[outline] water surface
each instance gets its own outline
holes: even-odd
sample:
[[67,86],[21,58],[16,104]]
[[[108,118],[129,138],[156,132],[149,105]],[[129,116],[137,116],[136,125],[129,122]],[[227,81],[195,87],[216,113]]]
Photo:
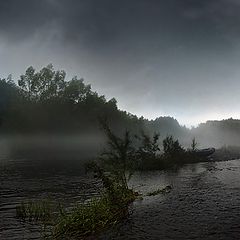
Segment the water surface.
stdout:
[[114,231],[110,231],[101,238],[104,239],[240,239],[240,160],[234,160],[225,162],[192,164],[185,167],[178,172],[146,172],[138,175],[131,181],[136,190],[146,193],[159,187],[170,184],[174,186],[171,193],[152,197],[146,197],[141,201],[136,201],[132,207],[133,211],[127,220],[119,226]]
[[[149,192],[168,185],[172,185],[173,189],[169,194],[146,197],[133,203],[130,216],[123,222],[115,228],[102,235],[100,239],[240,239],[240,160],[223,162],[212,162],[187,165],[178,171],[156,171],[136,173],[129,184],[144,195]],[[43,164],[33,159],[12,156],[7,152],[1,152],[0,161],[0,239],[8,240],[17,239],[41,239],[40,228],[33,224],[20,221],[16,219],[15,207],[22,201],[34,199],[52,198],[67,205],[82,201],[98,194],[101,187],[98,181],[85,176],[81,162],[63,162],[59,165],[54,162],[47,162]]]

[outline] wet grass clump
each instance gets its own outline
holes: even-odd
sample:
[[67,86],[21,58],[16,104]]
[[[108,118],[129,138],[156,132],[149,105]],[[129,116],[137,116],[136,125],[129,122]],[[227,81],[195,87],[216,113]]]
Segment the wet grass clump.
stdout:
[[36,201],[37,202],[31,201],[23,203],[16,207],[16,215],[18,219],[43,224],[43,233],[46,239],[84,239],[91,236],[96,236],[105,230],[115,225],[128,216],[129,212],[128,208],[130,203],[131,203],[139,196],[133,190],[120,188],[115,185],[114,193],[104,193],[101,197],[92,199],[84,203],[79,204],[70,210],[67,210],[59,207],[48,200]]
[[111,198],[106,195],[98,199],[93,199],[86,204],[80,204],[71,211],[60,216],[56,225],[53,230],[53,239],[84,239],[90,236],[95,236],[97,235],[106,229],[118,223],[129,214],[128,209],[129,203],[135,200],[136,196],[133,191],[128,191],[128,193],[121,196],[119,196],[118,203],[113,203]]
[[52,217],[53,211],[53,207],[52,203],[48,200],[43,200],[39,201],[35,201],[23,202],[19,205],[16,208],[16,217],[22,220],[35,221],[44,221],[42,222],[49,221]]

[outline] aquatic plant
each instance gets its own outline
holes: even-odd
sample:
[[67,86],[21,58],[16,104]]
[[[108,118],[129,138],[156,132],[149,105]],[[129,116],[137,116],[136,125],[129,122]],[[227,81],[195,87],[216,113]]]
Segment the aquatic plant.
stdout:
[[21,202],[21,204],[17,206],[16,207],[16,217],[23,220],[34,221],[44,221],[42,222],[48,221],[52,218],[53,210],[53,206],[50,200],[43,200],[39,201],[35,201]]
[[108,138],[109,148],[103,152],[97,162],[93,162],[88,165],[88,169],[93,172],[95,177],[101,180],[103,185],[103,192],[101,197],[91,199],[85,203],[79,204],[73,209],[68,211],[58,211],[57,217],[51,219],[53,211],[50,206],[45,202],[33,202],[23,203],[17,207],[17,217],[26,220],[49,220],[49,224],[52,224],[52,232],[50,238],[53,239],[66,239],[74,237],[81,239],[87,236],[95,235],[101,232],[105,229],[114,225],[120,221],[129,214],[128,209],[129,204],[135,200],[138,194],[128,187],[128,181],[132,174],[131,167],[133,150],[130,139],[129,132],[126,132],[123,138],[117,137],[110,129],[107,124],[102,124],[103,128]]
[[132,143],[130,132],[126,130],[122,138],[117,136],[110,128],[106,120],[100,120],[101,126],[107,138],[107,148],[101,154],[98,160],[97,164],[103,169],[105,173],[109,173],[111,176],[111,181],[123,188],[128,189],[128,182],[132,175],[134,171],[135,157],[135,150]]
[[91,162],[87,165],[87,170],[94,173],[94,177],[101,180],[104,188],[103,194],[101,197],[92,199],[86,203],[80,204],[71,211],[65,214],[61,214],[56,225],[55,226],[53,232],[53,238],[66,237],[66,238],[70,237],[83,238],[91,235],[95,235],[116,224],[129,214],[128,209],[128,205],[135,200],[138,194],[128,187],[128,181],[133,173],[132,169],[133,152],[134,152],[130,138],[130,133],[126,131],[123,138],[116,136],[105,121],[101,121],[101,125],[108,139],[108,149],[103,152],[97,161]]
[[129,203],[135,200],[136,196],[133,191],[129,191],[122,195],[118,197],[121,199],[114,204],[109,196],[110,195],[105,195],[100,198],[91,200],[86,204],[80,204],[71,211],[67,213],[60,216],[57,223],[54,227],[52,235],[53,239],[65,239],[72,238],[83,239],[88,236],[96,235],[100,233],[107,228],[111,227],[118,223],[129,214],[128,207]]
[[193,152],[197,150],[197,146],[198,144],[195,138],[195,136],[192,140],[191,145],[191,151],[193,151]]

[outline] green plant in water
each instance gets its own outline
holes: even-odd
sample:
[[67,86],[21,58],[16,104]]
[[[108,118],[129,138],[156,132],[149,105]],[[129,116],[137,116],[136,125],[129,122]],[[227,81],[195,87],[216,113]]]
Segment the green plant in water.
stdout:
[[192,140],[191,145],[191,151],[195,152],[197,150],[197,146],[198,144],[195,138],[195,136]]
[[[105,229],[116,224],[128,215],[128,204],[136,198],[135,194],[131,190],[119,196],[119,201],[114,205],[109,195],[104,195],[98,199],[93,199],[86,204],[80,204],[74,209],[71,212],[61,215],[57,223],[54,228],[52,238],[55,239],[66,239],[70,238],[83,239],[88,236],[93,235],[97,235]],[[121,205],[118,204],[121,202]]]
[[99,159],[98,164],[104,171],[105,173],[109,175],[112,182],[123,188],[128,189],[128,182],[133,174],[134,170],[135,150],[132,145],[132,142],[129,131],[125,131],[123,138],[121,138],[115,135],[108,125],[106,121],[100,121],[101,125],[107,137],[108,141],[108,147],[101,155]]
[[52,203],[48,200],[43,200],[39,201],[35,201],[37,202],[31,201],[24,203],[23,201],[20,205],[16,206],[16,217],[23,220],[34,221],[44,221],[42,222],[50,221],[52,217],[53,211],[53,207]]
[[[96,235],[105,229],[116,224],[129,214],[128,205],[136,199],[137,195],[134,191],[128,188],[128,181],[134,171],[132,171],[133,149],[131,143],[129,132],[126,131],[123,139],[116,136],[110,129],[107,124],[102,124],[103,128],[108,138],[109,150],[104,151],[98,162],[93,162],[87,167],[94,173],[95,177],[101,180],[105,191],[101,197],[92,199],[86,203],[79,204],[79,205],[70,211],[63,211],[59,212],[58,217],[55,221],[50,239],[84,239],[84,238],[92,235]],[[46,206],[41,204],[41,211],[35,210],[39,208],[39,203],[31,203],[23,204],[17,208],[17,215],[25,219],[38,219],[45,216],[45,212],[48,213]]]

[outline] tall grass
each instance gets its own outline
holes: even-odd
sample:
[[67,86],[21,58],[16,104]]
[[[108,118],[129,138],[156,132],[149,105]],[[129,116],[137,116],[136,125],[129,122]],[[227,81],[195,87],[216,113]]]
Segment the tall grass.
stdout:
[[53,211],[54,213],[53,208],[54,208],[53,203],[49,200],[42,200],[40,201],[30,201],[25,203],[23,202],[19,205],[16,208],[16,217],[23,220],[34,221],[42,221],[44,222],[49,221],[52,219]]
[[[71,238],[82,239],[86,238],[88,236],[96,236],[104,230],[116,224],[128,215],[128,207],[129,203],[133,201],[136,197],[132,191],[127,192],[129,193],[118,197],[120,198],[117,204],[113,203],[111,198],[107,194],[98,199],[93,199],[86,204],[80,204],[76,207],[70,212],[60,216],[56,225],[53,230],[53,239],[67,239]],[[121,205],[118,203],[121,202]]]

